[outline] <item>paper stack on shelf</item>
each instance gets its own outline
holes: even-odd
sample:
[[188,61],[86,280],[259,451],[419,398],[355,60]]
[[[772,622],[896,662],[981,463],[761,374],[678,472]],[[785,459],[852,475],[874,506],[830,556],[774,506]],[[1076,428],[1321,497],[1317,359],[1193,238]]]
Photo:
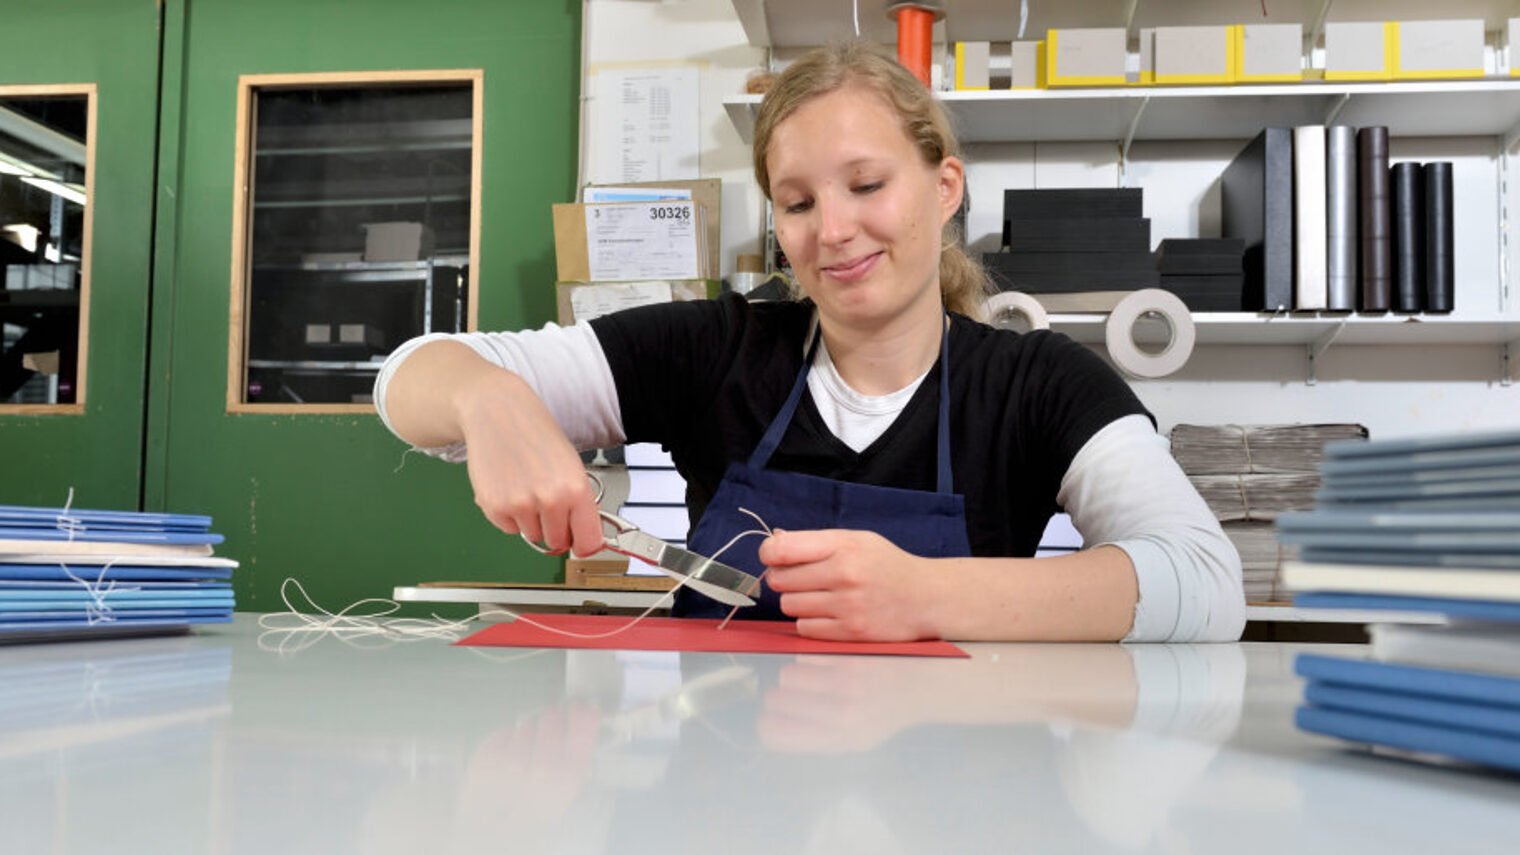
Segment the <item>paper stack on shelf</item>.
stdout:
[[143,634],[181,630],[192,624],[230,622],[234,601],[230,578],[236,562],[212,555],[213,546],[224,539],[210,530],[211,517],[188,515],[12,506],[0,506],[0,642]]
[[1353,424],[1262,425],[1178,425],[1171,430],[1171,453],[1215,515],[1241,555],[1245,593],[1248,603],[1279,602],[1278,574],[1281,561],[1292,556],[1292,547],[1285,547],[1275,538],[1272,523],[1279,513],[1312,509],[1321,480],[1317,470],[1327,440],[1366,438],[1366,427]]
[[1300,608],[1349,608],[1445,614],[1449,626],[1408,626],[1390,622],[1371,625],[1371,659],[1302,655],[1295,670],[1310,681],[1296,719],[1299,728],[1353,741],[1520,771],[1520,640],[1520,430],[1507,432],[1330,445],[1321,469],[1324,481],[1314,512],[1279,516],[1279,539],[1299,547],[1299,560],[1285,562],[1282,578]]

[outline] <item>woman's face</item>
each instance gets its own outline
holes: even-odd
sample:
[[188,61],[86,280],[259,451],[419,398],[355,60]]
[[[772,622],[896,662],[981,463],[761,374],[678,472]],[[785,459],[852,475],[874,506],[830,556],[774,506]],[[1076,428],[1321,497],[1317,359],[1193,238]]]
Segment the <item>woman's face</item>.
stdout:
[[915,311],[938,316],[939,294],[938,270],[942,227],[961,203],[963,171],[959,159],[947,158],[938,165],[925,164],[894,110],[882,96],[859,84],[849,84],[808,101],[775,127],[766,159],[770,177],[776,235],[800,283],[827,320],[855,327],[878,327]]

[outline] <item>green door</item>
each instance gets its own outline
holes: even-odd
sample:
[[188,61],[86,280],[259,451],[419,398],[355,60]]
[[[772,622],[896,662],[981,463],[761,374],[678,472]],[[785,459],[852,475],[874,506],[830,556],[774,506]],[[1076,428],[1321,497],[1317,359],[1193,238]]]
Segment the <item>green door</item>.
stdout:
[[142,486],[144,399],[153,205],[159,6],[155,0],[12,0],[4,8],[5,47],[0,56],[0,332],[0,503],[61,506],[73,488],[75,507],[136,509]]
[[393,585],[445,579],[553,581],[561,566],[491,528],[475,509],[464,469],[412,454],[384,430],[366,400],[379,358],[406,336],[427,330],[539,327],[555,314],[551,204],[573,197],[580,79],[578,2],[267,0],[183,0],[166,4],[160,170],[174,193],[159,199],[147,447],[146,507],[209,513],[227,540],[218,552],[244,562],[235,579],[240,609],[279,610],[282,580],[295,577],[322,606],[335,610],[364,597],[389,596]]

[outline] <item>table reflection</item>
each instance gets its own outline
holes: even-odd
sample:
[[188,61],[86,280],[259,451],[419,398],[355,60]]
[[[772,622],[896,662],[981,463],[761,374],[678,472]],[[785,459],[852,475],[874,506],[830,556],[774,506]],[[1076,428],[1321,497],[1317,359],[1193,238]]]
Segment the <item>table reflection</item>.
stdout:
[[[124,641],[0,647],[0,851],[10,853],[90,851],[201,851],[206,848],[217,727],[230,713],[228,694],[232,657],[228,646],[203,646],[186,637]],[[168,802],[186,807],[183,821],[152,828],[138,821],[143,811]]]
[[1143,846],[1165,828],[1169,806],[1196,783],[1239,723],[1246,661],[1236,646],[1007,645],[968,661],[859,656],[727,656],[648,652],[568,651],[565,699],[486,736],[472,754],[454,810],[452,852],[483,846],[489,851],[614,852],[629,840],[656,841],[674,851],[951,851],[983,844],[991,827],[1011,843]]

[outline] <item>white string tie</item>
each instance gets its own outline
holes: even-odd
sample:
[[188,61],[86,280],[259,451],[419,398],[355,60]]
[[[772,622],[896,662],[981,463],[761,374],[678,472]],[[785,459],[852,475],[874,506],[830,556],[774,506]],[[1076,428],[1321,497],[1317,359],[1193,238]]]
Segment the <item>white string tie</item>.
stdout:
[[[315,602],[298,580],[287,576],[279,590],[287,611],[260,615],[259,624],[264,631],[258,638],[259,649],[282,654],[299,652],[330,635],[344,643],[356,646],[370,646],[365,641],[379,641],[383,647],[393,643],[433,639],[455,642],[463,636],[472,621],[499,616],[523,622],[552,634],[589,640],[607,638],[629,630],[667,603],[690,580],[683,576],[665,595],[624,625],[604,632],[584,633],[547,625],[518,612],[499,606],[460,620],[448,620],[434,614],[431,619],[389,617],[402,607],[397,601],[384,598],[364,598],[336,612],[329,611]],[[756,513],[740,507],[740,512],[755,518],[762,528],[740,532],[710,557],[716,559],[743,537],[750,535],[770,535],[771,529]],[[305,611],[292,601],[293,589],[304,603]],[[739,607],[735,606],[719,628],[725,626]]]
[[55,527],[59,530],[68,533],[68,542],[73,542],[76,533],[85,531],[87,527],[81,519],[68,515],[74,499],[74,489],[71,485],[68,490],[68,496],[65,504],[55,519]]

